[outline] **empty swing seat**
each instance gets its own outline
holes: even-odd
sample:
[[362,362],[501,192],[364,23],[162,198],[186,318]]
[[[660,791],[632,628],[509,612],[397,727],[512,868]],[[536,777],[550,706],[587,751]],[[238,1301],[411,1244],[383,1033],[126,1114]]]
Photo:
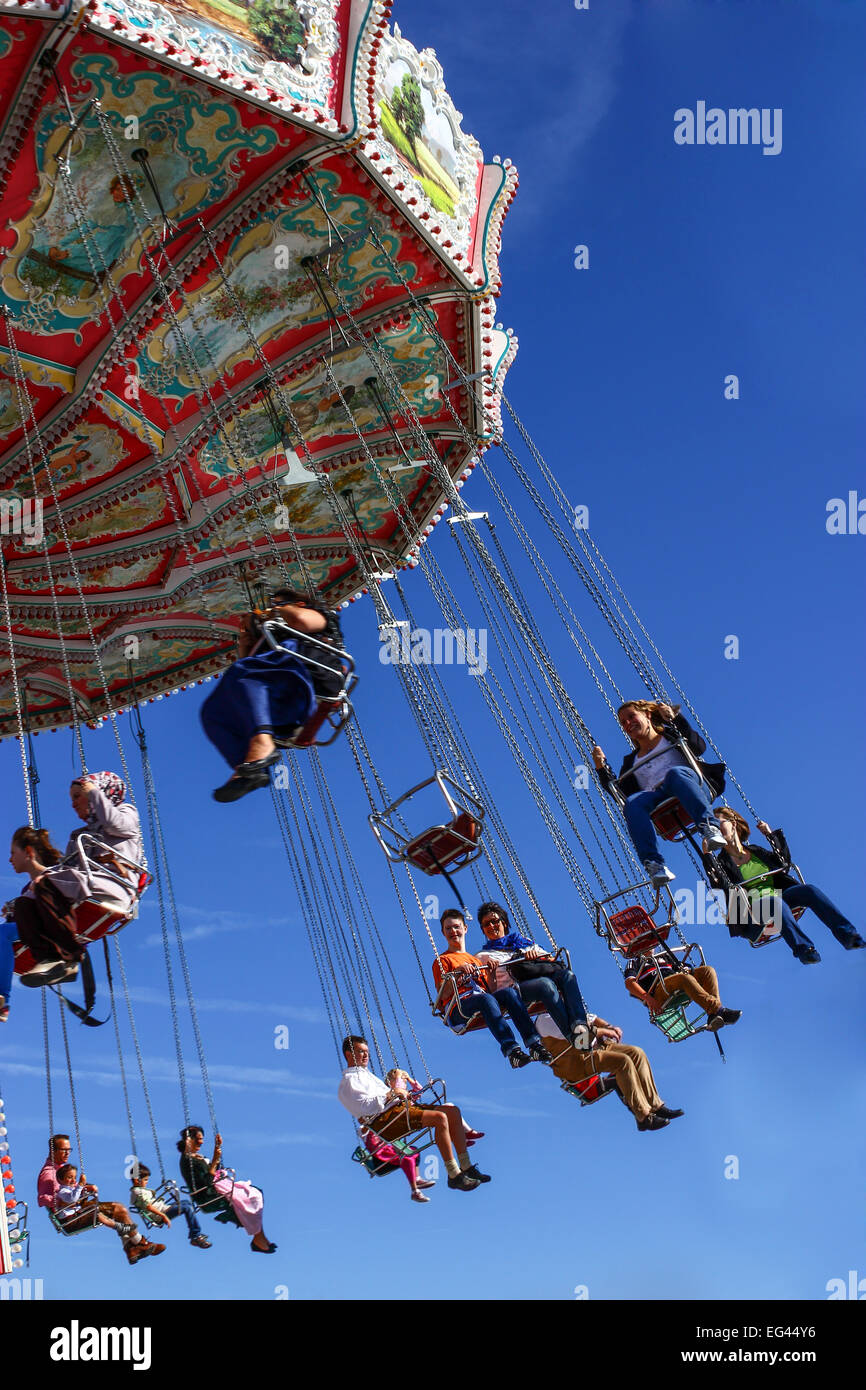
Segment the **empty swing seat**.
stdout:
[[[483,853],[481,841],[485,811],[481,803],[452,779],[444,770],[440,769],[431,777],[413,787],[382,811],[371,814],[368,819],[380,846],[390,861],[409,863],[429,875],[458,870],[475,861]],[[406,829],[401,808],[418,794],[435,787],[445,800],[450,819],[414,835]]]
[[695,823],[676,798],[668,798],[660,803],[649,815],[660,837],[667,841],[677,841],[685,838],[686,832],[694,828]]
[[482,823],[468,812],[462,810],[450,824],[432,827],[409,842],[404,850],[405,858],[428,875],[435,875],[443,869],[461,868],[475,857],[482,829]]
[[661,925],[656,923],[646,910],[638,904],[633,904],[607,917],[608,926],[616,944],[628,958],[643,953],[647,948],[665,942],[670,930],[670,923]]

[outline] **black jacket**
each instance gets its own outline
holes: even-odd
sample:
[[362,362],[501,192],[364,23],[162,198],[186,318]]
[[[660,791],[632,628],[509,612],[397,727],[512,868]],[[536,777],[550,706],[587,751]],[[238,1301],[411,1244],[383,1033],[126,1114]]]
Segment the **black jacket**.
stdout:
[[[725,764],[700,762],[700,755],[704,753],[707,745],[703,739],[689,724],[685,717],[678,713],[671,725],[664,725],[661,731],[662,736],[672,743],[682,740],[695,756],[699,767],[712,793],[713,799],[722,795],[725,785]],[[626,798],[638,792],[640,788],[635,777],[628,775],[637,756],[637,750],[632,750],[623,760],[618,779],[614,778],[612,771],[607,764],[599,771],[599,778],[606,791],[614,794],[613,782],[619,780],[621,793]]]
[[[797,884],[798,880],[789,873],[792,861],[790,851],[783,831],[777,828],[768,834],[769,847],[749,842],[743,847],[761,859],[772,872],[771,884],[775,890],[780,891]],[[708,879],[713,888],[729,890],[745,883],[740,869],[725,849],[716,854],[702,854],[702,861]],[[737,895],[729,896],[728,926],[731,936],[747,936],[744,924],[738,921],[734,905]]]

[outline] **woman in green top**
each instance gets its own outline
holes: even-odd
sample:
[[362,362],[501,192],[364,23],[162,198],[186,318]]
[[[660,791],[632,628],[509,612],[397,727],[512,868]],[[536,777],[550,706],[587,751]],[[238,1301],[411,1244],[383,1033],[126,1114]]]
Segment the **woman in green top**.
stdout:
[[[866,941],[823,892],[815,885],[801,883],[789,873],[793,861],[782,830],[772,830],[765,821],[757,821],[757,828],[767,839],[770,848],[752,845],[748,839],[750,827],[741,815],[727,806],[720,806],[715,811],[726,846],[716,857],[705,852],[702,858],[713,886],[726,888],[743,885],[747,888],[755,919],[741,922],[735,908],[729,916],[729,929],[732,935],[756,940],[776,912],[781,915],[781,935],[801,964],[819,963],[821,958],[813,943],[799,927],[793,910],[810,908],[829,929],[844,948],[850,950],[866,947]],[[767,914],[758,900],[763,897],[773,897],[772,913]]]
[[222,1140],[220,1134],[216,1134],[213,1156],[209,1162],[201,1153],[204,1137],[201,1127],[189,1126],[182,1131],[177,1147],[181,1155],[180,1166],[181,1173],[197,1208],[215,1214],[216,1220],[241,1226],[252,1235],[251,1250],[261,1253],[273,1253],[278,1248],[268,1240],[263,1230],[263,1193],[247,1181],[238,1180],[222,1167]]

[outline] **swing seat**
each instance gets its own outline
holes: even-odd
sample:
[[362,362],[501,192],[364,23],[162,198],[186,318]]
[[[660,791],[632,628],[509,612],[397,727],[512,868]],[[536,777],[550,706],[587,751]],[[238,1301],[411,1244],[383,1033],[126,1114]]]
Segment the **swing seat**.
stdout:
[[[94,836],[83,833],[77,837],[75,850],[63,859],[57,867],[74,867],[82,871],[91,885],[94,872],[107,877],[124,888],[133,890],[133,900],[87,897],[74,906],[76,933],[79,943],[86,947],[106,936],[118,932],[137,916],[140,897],[153,879],[144,866],[119,854]],[[22,942],[15,942],[15,973],[23,976],[33,968],[35,961],[29,949]],[[111,856],[108,863],[102,856]]]
[[[319,698],[317,708],[308,721],[291,732],[275,737],[276,746],[288,749],[327,746],[334,742],[353,715],[353,707],[348,697],[357,682],[354,659],[348,652],[310,634],[303,633],[280,620],[269,620],[262,623],[262,634],[272,650],[281,650],[283,642],[289,637],[299,639],[308,647],[316,647],[320,660],[308,652],[297,651],[292,654],[306,666],[314,685],[317,674],[328,678],[330,690],[335,680],[341,687],[333,693]],[[330,737],[317,737],[324,730],[330,730]]]
[[[380,845],[389,860],[394,863],[410,863],[428,875],[459,870],[478,859],[482,853],[481,839],[485,812],[480,802],[457,784],[445,771],[440,769],[430,778],[410,789],[384,810],[369,815],[369,822]],[[404,829],[399,809],[420,792],[435,785],[445,799],[449,820],[414,835]]]
[[670,931],[670,924],[657,924],[646,910],[638,904],[633,904],[607,917],[608,928],[616,944],[627,958],[641,954],[649,947],[665,942]]
[[478,845],[482,830],[482,822],[468,812],[462,811],[449,824],[434,826],[416,837],[407,844],[404,853],[406,859],[426,874],[435,875],[446,869],[460,869],[478,857],[479,850]]
[[677,842],[686,838],[686,832],[694,829],[695,823],[676,798],[668,798],[660,803],[649,815],[660,837],[666,841]]
[[[339,696],[320,700],[316,710],[306,724],[298,727],[294,733],[281,738],[275,736],[275,742],[279,747],[304,749],[314,747],[327,746],[334,742],[353,714],[352,704],[344,694]],[[324,730],[331,730],[329,737],[317,737]]]
[[[361,1144],[354,1151],[351,1156],[352,1160],[360,1164],[368,1173],[370,1177],[384,1176],[401,1170],[398,1165],[380,1158]],[[386,1142],[403,1157],[417,1156],[418,1150],[404,1139],[394,1139]]]
[[188,1196],[197,1211],[206,1212],[225,1202],[230,1204],[236,1179],[236,1170],[228,1168],[221,1168],[221,1174],[231,1177],[231,1187],[229,1193],[200,1198],[199,1194],[209,1192],[209,1188],[192,1189],[187,1186],[180,1186],[179,1191]]
[[613,1077],[598,1075],[594,1075],[581,1081],[574,1083],[563,1081],[560,1086],[566,1093],[578,1099],[582,1107],[593,1104],[614,1092],[616,1088]]
[[[63,1212],[55,1212],[50,1209],[46,1208],[50,1220],[55,1229],[61,1234],[68,1237],[76,1235],[95,1228],[98,1224],[98,1207],[95,1203],[92,1208],[84,1211],[78,1210],[64,1216]],[[81,1220],[85,1216],[92,1216],[92,1220],[79,1226],[72,1228],[74,1222]]]
[[700,1008],[690,1019],[687,1013],[690,1000],[684,992],[678,991],[670,997],[664,1009],[651,1016],[651,1020],[664,1034],[670,1042],[679,1042],[703,1030],[707,1015]]

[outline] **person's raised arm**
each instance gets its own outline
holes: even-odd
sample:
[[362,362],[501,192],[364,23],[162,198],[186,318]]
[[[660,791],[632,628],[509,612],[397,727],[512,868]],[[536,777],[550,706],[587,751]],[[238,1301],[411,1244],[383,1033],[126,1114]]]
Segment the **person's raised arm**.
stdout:
[[130,802],[123,802],[118,806],[113,804],[96,783],[85,777],[80,784],[88,796],[90,810],[94,818],[97,829],[128,838],[134,838],[140,831],[140,820],[135,808]]
[[267,615],[283,619],[290,627],[307,634],[312,635],[324,631],[327,626],[327,618],[317,610],[304,605],[286,604],[269,609]]

